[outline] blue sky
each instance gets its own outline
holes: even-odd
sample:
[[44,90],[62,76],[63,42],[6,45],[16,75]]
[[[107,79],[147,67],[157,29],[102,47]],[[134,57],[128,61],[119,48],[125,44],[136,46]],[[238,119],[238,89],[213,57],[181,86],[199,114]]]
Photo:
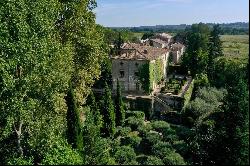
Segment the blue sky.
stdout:
[[130,26],[163,25],[190,24],[200,22],[209,23],[220,23],[243,22],[249,22],[249,0],[97,0],[98,7],[93,11],[96,13],[96,22],[104,26]]

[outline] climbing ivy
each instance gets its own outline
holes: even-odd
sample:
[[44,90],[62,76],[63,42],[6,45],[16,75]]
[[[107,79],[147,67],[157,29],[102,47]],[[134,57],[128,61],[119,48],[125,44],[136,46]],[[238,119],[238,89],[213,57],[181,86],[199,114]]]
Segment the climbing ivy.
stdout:
[[161,59],[157,59],[155,63],[155,75],[154,79],[158,85],[159,83],[163,77],[164,75],[164,71],[163,73],[164,68],[163,65],[163,61]]
[[162,60],[158,59],[160,60],[156,60],[155,63],[151,62],[144,64],[139,67],[139,80],[142,85],[142,89],[146,92],[148,93],[152,92],[153,88],[153,84],[154,82],[159,83],[163,77],[164,74],[163,69],[163,64]]
[[150,75],[150,69],[149,71],[150,66],[149,63],[148,63],[141,65],[139,68],[139,80],[142,85],[142,89],[146,92],[149,93],[150,89],[149,91],[150,87],[150,79],[149,81]]
[[188,104],[191,98],[194,87],[194,84],[195,80],[193,79],[187,91],[184,96],[184,105],[183,109],[186,108],[187,104]]

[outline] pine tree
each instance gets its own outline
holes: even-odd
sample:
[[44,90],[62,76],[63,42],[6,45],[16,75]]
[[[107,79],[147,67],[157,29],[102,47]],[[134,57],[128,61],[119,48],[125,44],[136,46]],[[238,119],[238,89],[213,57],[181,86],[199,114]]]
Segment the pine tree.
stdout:
[[124,104],[122,100],[121,89],[118,79],[117,80],[117,93],[115,101],[116,117],[116,125],[118,126],[122,126],[124,124],[125,116]]
[[104,125],[102,129],[104,136],[113,136],[115,132],[115,117],[114,106],[113,104],[111,92],[106,82],[105,84],[105,92],[103,96],[102,114],[103,116]]
[[82,128],[80,120],[79,110],[77,109],[76,100],[75,102],[74,92],[72,87],[70,84],[70,88],[66,97],[67,107],[68,105],[67,118],[67,138],[70,145],[71,143],[72,147],[77,149],[82,150],[83,146],[83,144],[82,139],[83,141],[82,134]]
[[213,28],[213,29],[210,34],[209,42],[209,46],[208,63],[207,73],[210,81],[214,79],[214,59],[218,57],[223,55],[222,48],[222,43],[219,36],[221,32],[219,25],[215,25]]

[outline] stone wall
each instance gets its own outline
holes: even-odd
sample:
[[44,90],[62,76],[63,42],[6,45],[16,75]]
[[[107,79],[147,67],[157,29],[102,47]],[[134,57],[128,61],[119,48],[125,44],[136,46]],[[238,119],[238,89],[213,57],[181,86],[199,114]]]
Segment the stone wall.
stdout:
[[[142,90],[137,76],[139,67],[144,64],[149,62],[146,60],[128,60],[116,59],[112,59],[112,76],[113,86],[113,90],[116,90],[117,86],[117,79],[119,80],[121,87],[122,91],[140,91]],[[123,76],[121,75],[124,74]]]

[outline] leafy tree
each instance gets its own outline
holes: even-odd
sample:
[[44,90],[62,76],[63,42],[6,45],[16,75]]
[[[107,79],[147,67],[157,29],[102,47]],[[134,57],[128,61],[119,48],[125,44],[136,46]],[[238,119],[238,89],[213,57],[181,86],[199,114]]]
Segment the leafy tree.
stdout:
[[106,82],[105,84],[105,92],[103,96],[103,102],[104,100],[101,110],[102,108],[101,113],[103,116],[104,125],[102,129],[105,136],[114,136],[115,132],[115,116],[114,107],[112,99],[111,92]]
[[[121,36],[121,32],[119,32],[119,36],[117,40],[115,40],[114,45],[115,45],[115,49],[119,51],[120,50],[122,45],[124,42],[124,41]],[[118,53],[119,53],[119,52],[118,51]]]
[[[11,157],[18,159],[28,158],[33,158],[34,165],[40,162],[51,148],[60,139],[65,139],[67,105],[64,98],[65,94],[69,88],[69,83],[71,80],[75,95],[76,107],[81,111],[81,106],[95,79],[99,77],[100,71],[100,63],[106,53],[105,45],[103,42],[102,30],[97,27],[95,23],[95,16],[92,11],[95,6],[95,1],[90,0],[82,1],[65,1],[43,0],[32,2],[26,0],[14,1],[4,0],[0,2],[0,17],[1,21],[0,26],[0,91],[0,111],[1,127],[0,131],[1,153],[7,151],[10,156],[1,156],[0,162],[4,164]],[[13,144],[6,141],[13,138]],[[7,150],[1,147],[9,147]]]
[[193,77],[194,76],[202,72],[206,72],[207,70],[208,49],[208,39],[210,31],[208,26],[202,23],[198,23],[200,24],[194,24],[191,26],[191,30],[187,33],[187,45],[186,53],[183,55],[182,60],[182,64],[185,68],[190,70]]
[[121,89],[118,79],[117,80],[117,92],[115,100],[115,104],[116,116],[116,125],[119,126],[123,126],[125,119],[125,112],[123,100],[122,101]]
[[72,88],[72,86],[70,86],[70,89],[67,95],[66,99],[68,108],[67,113],[67,137],[69,144],[71,144],[73,148],[77,148],[78,150],[82,150],[83,146],[82,141],[83,140],[82,135],[82,124],[80,120],[80,114],[78,109],[76,105],[75,97],[74,96],[74,92]]
[[219,26],[219,24],[213,26],[213,30],[211,32],[209,40],[209,46],[208,63],[208,69],[207,73],[210,81],[214,79],[214,59],[218,57],[223,55],[222,48],[222,43],[220,39],[221,30]]
[[184,111],[187,117],[188,115],[196,119],[200,117],[205,117],[214,111],[220,109],[220,105],[221,105],[224,98],[227,94],[227,91],[224,89],[218,89],[210,87],[209,88],[203,87],[205,88],[199,88],[196,95],[196,98],[187,105],[186,110],[184,110]]
[[[212,84],[217,87],[221,87],[236,86],[238,82],[238,80],[242,77],[246,77],[247,70],[246,69],[247,63],[241,60],[237,60],[236,58],[232,59],[230,59],[224,56],[223,56],[216,58],[214,62],[215,66],[214,65],[215,71],[214,79]],[[233,78],[235,79],[232,79]]]
[[112,83],[112,64],[110,59],[107,55],[102,62],[101,65],[101,74],[99,79],[97,80],[96,81],[94,85],[92,86],[98,88],[100,88],[101,89],[105,87],[105,83],[106,81],[108,85],[111,85]]
[[68,43],[62,44],[59,40],[60,36],[55,26],[58,17],[60,2],[52,0],[44,0],[33,2],[25,0],[15,1],[10,1],[4,0],[0,2],[0,35],[0,107],[0,116],[1,122],[0,137],[1,143],[0,147],[4,147],[4,144],[11,144],[2,140],[14,139],[15,143],[11,145],[12,148],[0,150],[2,155],[2,150],[9,152],[10,156],[0,157],[1,163],[6,163],[6,158],[10,157],[23,158],[29,158],[33,156],[34,163],[40,162],[44,152],[48,151],[58,138],[62,136],[66,128],[65,122],[67,107],[65,103],[64,96],[67,91],[69,81],[71,76],[73,59],[73,50]]
[[83,164],[83,159],[79,153],[75,150],[72,149],[70,145],[69,146],[66,142],[60,141],[59,141],[49,150],[51,151],[46,152],[46,153],[43,160],[42,160],[41,164],[48,165],[67,164],[65,165],[73,164],[78,165]]
[[241,79],[240,79],[237,85],[237,86],[229,88],[227,99],[226,116],[226,121],[225,123],[226,127],[227,139],[226,143],[230,151],[228,151],[228,155],[227,162],[229,163],[238,164],[242,165],[249,164],[249,111],[248,113],[249,107],[249,94],[248,87],[245,80]]
[[104,43],[104,30],[100,26],[95,24],[95,15],[92,11],[96,6],[95,0],[86,0],[82,1],[75,0],[71,1],[60,1],[60,9],[59,18],[57,22],[56,21],[57,28],[60,34],[60,38],[65,47],[68,42],[70,47],[74,50],[73,58],[74,62],[73,64],[72,81],[72,86],[75,91],[76,95],[77,106],[81,109],[81,107],[84,103],[86,97],[89,93],[96,79],[98,79],[101,73],[101,63],[108,53],[107,44]]

